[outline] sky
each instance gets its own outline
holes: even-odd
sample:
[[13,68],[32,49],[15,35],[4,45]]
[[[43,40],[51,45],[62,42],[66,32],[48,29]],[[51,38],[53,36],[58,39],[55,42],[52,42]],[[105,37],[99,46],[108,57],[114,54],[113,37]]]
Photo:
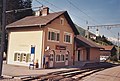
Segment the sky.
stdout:
[[[104,25],[120,24],[120,0],[33,0],[32,7],[36,7],[41,6],[42,3],[44,6],[48,6],[49,7],[51,12],[66,11],[68,12],[70,16],[74,23],[85,29],[87,29],[87,26]],[[99,28],[100,35],[105,35],[106,37],[110,37],[117,38],[118,36],[118,32],[120,32],[120,27],[116,28],[112,28],[108,30],[107,28]],[[93,29],[88,30],[94,33],[96,32],[96,29],[95,29],[91,28]],[[88,24],[86,24],[86,21],[88,21]]]

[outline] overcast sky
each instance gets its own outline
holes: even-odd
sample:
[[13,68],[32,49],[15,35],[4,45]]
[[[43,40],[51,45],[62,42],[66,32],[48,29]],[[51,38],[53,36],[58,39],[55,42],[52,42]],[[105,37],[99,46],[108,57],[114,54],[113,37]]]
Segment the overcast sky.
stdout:
[[[33,7],[40,6],[41,6],[40,2],[41,3],[44,5],[49,7],[51,11],[51,12],[64,11],[62,10],[68,11],[69,14],[74,23],[78,24],[80,26],[85,29],[87,28],[86,21],[88,21],[88,25],[94,25],[92,26],[97,25],[107,25],[116,24],[120,24],[120,0],[33,0]],[[117,37],[117,33],[120,32],[120,28],[113,28],[109,30],[108,30],[105,28],[100,28],[99,30],[101,35],[105,35],[107,37]],[[95,33],[95,29],[91,29],[89,30]],[[36,2],[39,1],[40,3]]]

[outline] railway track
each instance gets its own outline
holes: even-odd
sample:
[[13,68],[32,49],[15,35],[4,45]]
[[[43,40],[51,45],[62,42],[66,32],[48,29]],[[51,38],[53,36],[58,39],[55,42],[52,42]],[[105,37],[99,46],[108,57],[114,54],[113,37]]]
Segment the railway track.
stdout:
[[83,70],[79,69],[69,70],[61,71],[50,73],[49,73],[45,75],[35,76],[37,77],[33,76],[35,77],[29,77],[23,78],[20,80],[25,81],[79,81],[81,79],[94,73],[105,69],[106,68],[100,68],[96,69],[85,69]]
[[117,65],[113,65],[106,63],[108,64],[104,63],[101,63],[103,64],[86,64],[83,68],[79,69],[81,68],[76,69],[68,70],[59,71],[46,74],[47,75],[34,76],[30,76],[23,78],[20,79],[23,81],[78,81],[92,74],[103,70],[109,68],[116,66]]

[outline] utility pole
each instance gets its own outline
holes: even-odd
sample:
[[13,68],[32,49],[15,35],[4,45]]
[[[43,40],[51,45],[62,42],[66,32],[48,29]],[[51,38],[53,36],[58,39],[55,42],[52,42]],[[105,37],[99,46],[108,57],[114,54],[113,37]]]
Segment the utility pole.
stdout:
[[119,61],[119,37],[120,35],[118,31],[118,49],[117,58]]
[[86,25],[87,29],[85,33],[85,35],[87,38],[88,40],[89,38],[89,30],[88,21],[86,21]]
[[2,31],[1,36],[1,41],[0,54],[0,77],[3,77],[1,76],[2,74],[3,59],[3,55],[5,47],[5,36],[6,30],[5,32],[6,22],[6,0],[2,0],[3,2],[2,8],[3,6],[2,13],[2,24],[1,33]]

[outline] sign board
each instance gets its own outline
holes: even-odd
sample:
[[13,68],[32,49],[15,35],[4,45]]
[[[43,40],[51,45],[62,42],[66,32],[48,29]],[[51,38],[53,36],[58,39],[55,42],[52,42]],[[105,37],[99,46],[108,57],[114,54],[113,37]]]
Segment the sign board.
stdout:
[[31,47],[31,54],[35,54],[35,47]]
[[56,45],[56,50],[66,50],[66,46]]

